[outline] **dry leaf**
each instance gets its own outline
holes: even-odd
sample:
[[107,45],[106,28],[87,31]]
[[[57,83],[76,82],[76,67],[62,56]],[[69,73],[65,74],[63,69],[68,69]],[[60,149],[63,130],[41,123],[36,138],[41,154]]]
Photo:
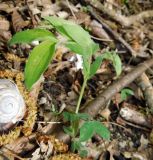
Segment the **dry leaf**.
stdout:
[[40,148],[38,148],[32,153],[32,157],[31,160],[39,160],[41,157],[40,152]]
[[26,21],[25,22],[17,10],[14,10],[12,14],[12,19],[13,27],[16,32],[20,31],[21,29],[29,25],[28,24]]
[[5,18],[1,18],[0,16],[0,30],[8,31],[10,26],[9,20],[8,22]]
[[5,42],[6,43],[11,37],[11,32],[9,31],[0,30],[0,40],[1,42]]
[[104,117],[107,121],[109,120],[111,112],[110,111],[108,108],[106,108],[100,112],[100,115]]

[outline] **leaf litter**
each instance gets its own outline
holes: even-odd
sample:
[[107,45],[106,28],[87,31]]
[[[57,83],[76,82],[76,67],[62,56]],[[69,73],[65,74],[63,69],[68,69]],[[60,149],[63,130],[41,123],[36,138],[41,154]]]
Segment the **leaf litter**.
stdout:
[[[85,0],[81,2],[77,1],[59,1],[41,0],[37,1],[33,0],[23,1],[7,1],[0,1],[0,23],[0,39],[0,71],[8,69],[12,71],[17,70],[23,71],[25,60],[28,56],[29,52],[33,46],[29,46],[24,44],[19,46],[18,45],[8,48],[7,43],[10,38],[18,31],[37,27],[40,24],[41,16],[46,16],[55,15],[75,21],[89,31],[93,38],[100,46],[102,52],[116,50],[121,58],[123,66],[123,71],[121,77],[123,77],[128,73],[126,69],[129,67],[135,69],[138,64],[152,58],[152,49],[151,45],[153,41],[152,30],[152,14],[153,1],[116,1],[112,0],[100,2],[96,2]],[[82,159],[76,154],[72,154],[65,144],[59,142],[57,139],[53,138],[53,142],[56,142],[56,145],[49,140],[49,138],[42,134],[44,130],[47,133],[52,135],[54,133],[59,138],[64,139],[64,134],[60,138],[59,134],[62,134],[62,125],[65,125],[60,115],[63,110],[73,111],[76,106],[83,80],[83,76],[81,72],[82,67],[81,65],[82,61],[80,57],[75,55],[70,51],[62,48],[49,66],[48,70],[46,71],[42,80],[40,88],[36,86],[36,91],[40,90],[38,98],[36,97],[38,108],[37,120],[33,129],[33,134],[34,138],[27,138],[21,135],[19,139],[16,140],[12,143],[22,145],[12,149],[11,144],[2,147],[1,150],[3,157],[13,157],[17,159],[27,158],[28,159]],[[135,76],[131,82],[129,77],[130,82],[125,86],[121,83],[124,88],[131,88],[135,86],[134,94],[128,96],[123,102],[121,99],[121,92],[117,90],[113,94],[114,98],[109,98],[104,108],[98,109],[99,114],[96,113],[93,118],[107,125],[111,133],[111,142],[106,141],[94,135],[92,139],[86,143],[86,147],[89,152],[87,159],[120,160],[128,159],[151,160],[153,156],[153,152],[152,148],[153,142],[153,120],[151,112],[152,104],[150,101],[152,98],[152,69],[150,64],[149,70],[140,72],[143,76]],[[96,75],[88,82],[82,102],[81,110],[92,101],[93,101],[116,80],[115,71],[109,61],[105,61],[101,66]],[[6,57],[6,52],[14,56],[13,61]],[[97,8],[91,13],[87,6],[93,7]],[[66,149],[61,152],[57,149],[65,145]],[[53,121],[63,123],[61,124],[49,124]],[[135,96],[138,89],[141,94]],[[114,19],[118,15],[121,19]],[[98,56],[94,54],[93,60]],[[39,133],[42,137],[37,136]],[[17,64],[17,59],[20,62]],[[145,75],[142,73],[145,71]],[[111,91],[107,93],[111,94]],[[101,19],[98,18],[100,15]]]

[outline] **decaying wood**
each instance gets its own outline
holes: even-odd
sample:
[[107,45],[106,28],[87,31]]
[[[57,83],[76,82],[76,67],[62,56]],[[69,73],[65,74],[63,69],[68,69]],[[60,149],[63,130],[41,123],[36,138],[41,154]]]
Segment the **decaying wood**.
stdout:
[[153,87],[149,80],[148,76],[144,73],[138,78],[138,81],[137,79],[138,84],[143,92],[145,100],[146,100],[148,106],[151,113],[153,114]]
[[123,103],[123,107],[121,108],[119,113],[121,117],[125,120],[138,125],[146,127],[151,129],[152,127],[153,129],[153,126],[151,122],[150,123],[149,118],[145,115],[134,109],[135,108],[129,105],[130,104]]

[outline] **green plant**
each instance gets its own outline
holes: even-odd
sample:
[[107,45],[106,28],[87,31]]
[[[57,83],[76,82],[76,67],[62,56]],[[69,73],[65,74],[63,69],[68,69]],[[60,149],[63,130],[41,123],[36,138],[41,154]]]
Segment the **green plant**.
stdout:
[[[103,138],[103,139],[108,140],[110,139],[110,133],[108,129],[100,122],[99,121],[91,120],[90,116],[88,114],[82,113],[77,113],[79,114],[74,113],[64,112],[63,115],[64,115],[64,119],[70,122],[70,126],[68,127],[64,127],[64,131],[72,137],[72,140],[71,149],[73,152],[78,151],[79,153],[82,157],[86,156],[87,152],[83,144],[85,142],[92,138],[94,134],[97,134]],[[79,128],[79,122],[80,120],[84,120],[85,121]],[[79,131],[79,136],[77,139],[76,137],[78,133]]]
[[121,1],[125,6],[129,7],[129,0],[123,0]]
[[[64,129],[66,133],[75,138],[79,130],[80,129],[80,136],[79,141],[74,141],[73,147],[73,151],[78,150],[82,153],[85,153],[80,149],[82,146],[82,142],[87,140],[92,137],[94,133],[101,135],[104,139],[109,139],[109,132],[106,127],[103,126],[100,122],[94,121],[89,121],[88,115],[79,112],[78,114],[81,102],[87,82],[96,72],[104,59],[110,60],[112,62],[116,72],[117,76],[119,76],[121,72],[121,61],[118,55],[114,52],[107,52],[97,57],[92,63],[92,55],[99,50],[99,45],[94,42],[91,38],[88,32],[84,30],[81,26],[69,21],[55,17],[44,17],[44,19],[50,23],[54,27],[58,33],[60,33],[65,39],[64,41],[60,41],[50,32],[46,30],[42,29],[33,29],[20,32],[15,34],[9,42],[10,45],[21,43],[30,43],[35,40],[41,41],[41,43],[33,49],[27,61],[24,74],[25,74],[25,84],[28,89],[31,89],[32,85],[39,79],[42,73],[46,70],[48,65],[52,59],[54,55],[56,49],[59,45],[63,44],[67,47],[73,52],[81,55],[83,60],[83,73],[84,79],[80,93],[80,94],[76,108],[75,113],[64,113],[65,119],[70,122],[70,127]],[[79,120],[81,119],[85,120],[84,124],[79,128]],[[82,137],[85,132],[88,137]],[[95,127],[98,126],[98,128]]]
[[134,93],[131,89],[125,88],[121,90],[121,99],[122,101],[126,100],[129,95],[134,95]]

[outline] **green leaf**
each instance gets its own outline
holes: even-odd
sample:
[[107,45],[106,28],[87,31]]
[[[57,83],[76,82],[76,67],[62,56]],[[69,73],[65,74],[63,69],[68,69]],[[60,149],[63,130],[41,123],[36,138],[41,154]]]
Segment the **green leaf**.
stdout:
[[90,73],[89,77],[90,79],[93,75],[94,77],[94,75],[100,66],[102,62],[103,57],[102,56],[98,56],[95,61],[91,64],[90,69]]
[[83,158],[87,157],[88,153],[88,151],[86,150],[80,150],[79,153],[79,155]]
[[72,121],[70,122],[77,121],[79,119],[77,115],[74,113],[67,112],[63,112],[64,119],[67,121]]
[[79,118],[80,119],[85,120],[89,120],[91,118],[89,114],[83,113],[77,113],[77,115]]
[[74,136],[73,133],[74,135],[73,130],[71,127],[66,127],[64,126],[63,128],[64,132],[71,136],[72,138]]
[[94,129],[96,127],[93,127],[92,122],[93,121],[88,121],[90,122],[83,122],[85,123],[81,126],[80,131],[80,135],[79,139],[81,142],[89,140],[91,137],[92,139],[92,135],[93,136],[95,132]]
[[26,64],[25,71],[25,84],[28,89],[31,89],[32,85],[40,78],[41,74],[45,71],[48,66],[50,62],[53,57],[55,50],[55,43],[49,40],[46,40],[39,45],[34,48],[30,54],[30,55]]
[[[72,22],[56,17],[44,17],[44,19],[48,20],[57,30],[60,33],[64,36],[68,38],[68,40],[70,40],[76,42],[82,48],[84,52],[82,53],[79,52],[79,54],[86,54],[91,56],[95,51],[99,48],[97,44],[94,43],[90,36],[88,32],[86,31],[80,26]],[[70,44],[69,43],[69,47],[71,45],[71,48],[74,48],[74,44]]]
[[110,133],[109,131],[104,125],[97,121],[90,121],[86,122],[81,126],[80,131],[80,140],[81,142],[89,140],[91,137],[92,139],[92,136],[96,133],[102,137],[103,138],[107,140],[111,139],[110,138]]
[[71,21],[65,20],[61,18],[54,16],[47,16],[43,17],[44,19],[50,22],[53,26],[58,27],[56,26],[61,26],[67,24],[71,25],[75,25],[75,23]]
[[72,152],[78,151],[83,147],[81,143],[82,142],[80,142],[76,140],[74,140],[73,142],[72,140],[71,149]]
[[93,121],[93,125],[96,126],[95,131],[98,135],[102,137],[103,139],[108,140],[110,139],[110,132],[107,128],[107,127],[104,126],[101,122],[97,121]]
[[126,100],[129,95],[134,95],[134,92],[130,89],[124,88],[126,89],[122,89],[121,92],[121,97],[122,101],[125,100]]
[[19,43],[30,43],[35,40],[43,41],[46,40],[51,40],[53,42],[57,42],[57,40],[54,35],[50,32],[46,30],[42,29],[29,29],[31,30],[20,31],[22,32],[17,32],[8,43],[9,45],[13,45]]
[[44,19],[48,21],[51,25],[53,25],[60,34],[64,36],[68,39],[71,40],[71,38],[67,33],[63,27],[63,25],[68,24],[72,25],[73,24],[74,26],[74,23],[70,21],[65,20],[54,16],[49,16],[51,17],[43,17]]
[[103,59],[106,59],[112,61],[114,67],[116,72],[116,75],[119,76],[121,74],[122,70],[122,65],[120,57],[114,52],[107,52],[102,55]]
[[67,121],[72,121],[70,122],[76,121],[80,119],[85,120],[89,120],[90,118],[90,116],[88,114],[84,113],[79,113],[75,114],[77,113],[63,112],[64,119]]
[[85,52],[84,48],[75,42],[71,41],[67,41],[69,42],[66,42],[66,47],[68,48],[73,52],[81,55],[85,54]]
[[63,25],[63,27],[67,33],[71,38],[71,39],[84,48],[85,48],[86,52],[86,54],[90,55],[94,54],[92,52],[92,48],[93,42],[88,32],[84,30],[81,26],[77,25],[70,25],[67,24]]
[[82,56],[83,60],[83,70],[84,80],[85,78],[88,79],[90,74],[90,69],[91,57],[89,57],[85,55]]
[[99,49],[99,44],[95,43],[92,43],[92,52],[93,54],[97,52],[100,48]]

